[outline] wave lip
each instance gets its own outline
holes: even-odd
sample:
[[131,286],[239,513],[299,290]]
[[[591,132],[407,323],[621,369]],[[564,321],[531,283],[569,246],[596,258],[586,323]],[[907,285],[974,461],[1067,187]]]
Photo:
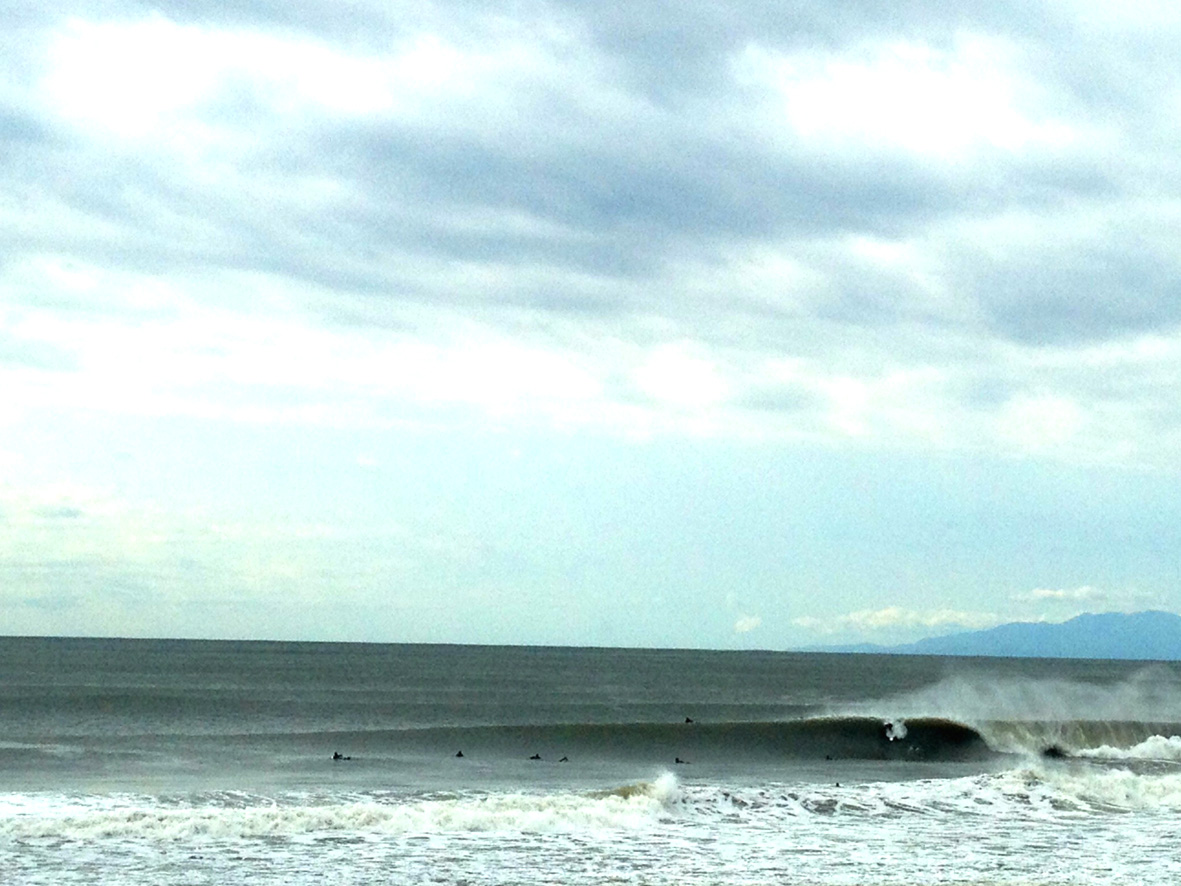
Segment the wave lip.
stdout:
[[838,717],[802,721],[802,732],[807,733],[810,741],[801,744],[802,748],[821,749],[825,743],[831,744],[834,750],[825,752],[825,756],[865,759],[958,761],[983,759],[993,755],[993,750],[981,734],[970,726],[947,718],[925,717],[890,720],[866,717]]
[[980,731],[992,747],[1003,753],[1047,754],[1052,757],[1087,757],[1110,760],[1128,759],[1181,761],[1181,724],[1176,724],[1130,720],[1097,720],[1066,719],[1062,720],[993,720],[980,723]]

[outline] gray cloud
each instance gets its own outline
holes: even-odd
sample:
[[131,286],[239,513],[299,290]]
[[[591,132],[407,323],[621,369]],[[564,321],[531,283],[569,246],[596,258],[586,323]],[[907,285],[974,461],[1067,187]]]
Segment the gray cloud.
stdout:
[[1002,265],[985,260],[977,267],[976,293],[996,329],[1007,337],[1035,344],[1105,339],[1153,329],[1166,330],[1181,323],[1181,300],[1178,296],[1181,265],[1175,253],[1144,240],[1164,235],[1160,221],[1147,220],[1134,230],[1104,231],[1075,243],[1042,243],[1030,248],[1020,248]]
[[[283,113],[263,85],[233,77],[188,112],[217,134],[204,153],[182,154],[167,130],[139,144],[72,128],[41,106],[29,74],[8,89],[0,116],[1,183],[16,200],[0,222],[10,265],[22,255],[65,255],[96,266],[155,276],[248,273],[334,294],[306,299],[326,315],[352,323],[423,330],[429,310],[460,311],[510,335],[520,330],[574,340],[555,329],[578,325],[589,343],[605,333],[639,343],[686,339],[761,354],[831,354],[836,372],[842,359],[958,365],[965,375],[950,386],[970,408],[1005,403],[1032,381],[988,366],[993,345],[1073,347],[1155,331],[1169,334],[1181,322],[1171,207],[1176,126],[1157,111],[1157,90],[1177,83],[1165,50],[1168,30],[1129,19],[1115,35],[1049,6],[826,3],[784,11],[743,4],[678,7],[533,3],[505,10],[485,3],[409,6],[395,16],[381,4],[270,3],[222,4],[191,2],[161,6],[159,13],[183,24],[307,38],[350,54],[386,53],[399,42],[430,32],[462,49],[530,51],[536,61],[410,114],[342,115],[330,109]],[[1026,111],[1078,129],[1073,143],[1005,148],[981,143],[948,160],[860,136],[831,143],[792,131],[775,90],[736,78],[734,60],[753,45],[769,52],[853,53],[907,39],[953,55],[966,33],[1000,41]],[[48,28],[64,24],[25,9],[24,25],[39,36],[20,50],[30,71]],[[910,250],[920,266],[884,262],[853,247],[857,239]],[[751,255],[781,259],[798,274],[749,280]],[[131,20],[140,8],[75,4],[70,9],[82,17]],[[1134,371],[1115,382],[1075,377],[1075,391],[1116,384],[1122,397],[1136,388]],[[745,402],[795,411],[796,394],[754,393]],[[37,359],[8,346],[8,361]]]
[[34,515],[42,519],[53,521],[59,521],[63,520],[67,521],[80,519],[85,516],[85,512],[76,507],[64,505],[58,506],[47,506],[34,509]]

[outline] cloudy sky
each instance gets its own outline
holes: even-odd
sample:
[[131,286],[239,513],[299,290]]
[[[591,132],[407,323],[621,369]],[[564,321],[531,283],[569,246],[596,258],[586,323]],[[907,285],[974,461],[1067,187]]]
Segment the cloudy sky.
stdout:
[[1166,2],[809,3],[404,2],[296,0],[0,2],[0,633],[779,648],[859,641],[892,642],[1015,620],[1062,620],[1083,611],[1181,608],[1181,11]]

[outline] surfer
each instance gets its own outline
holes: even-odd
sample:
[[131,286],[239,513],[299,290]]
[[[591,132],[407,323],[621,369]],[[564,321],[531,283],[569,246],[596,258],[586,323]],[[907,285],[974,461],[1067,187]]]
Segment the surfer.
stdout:
[[462,750],[460,750],[456,752],[455,756],[456,758],[460,758],[464,757]]
[[568,762],[568,757],[564,755],[565,756],[562,756],[558,762],[560,763],[564,763]]
[[688,764],[686,763],[689,762],[684,760],[679,757],[675,757],[675,764],[681,765]]
[[536,753],[530,757],[529,758],[530,760],[535,761],[539,761],[542,759],[540,755]]
[[351,756],[343,755],[338,751],[334,751],[332,759],[335,761],[346,760],[352,760]]

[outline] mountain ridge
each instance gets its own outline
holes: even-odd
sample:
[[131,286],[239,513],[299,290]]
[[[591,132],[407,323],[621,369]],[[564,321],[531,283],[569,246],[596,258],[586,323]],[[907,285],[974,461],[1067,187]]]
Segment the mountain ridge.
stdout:
[[1156,609],[1134,613],[1085,613],[1061,623],[1035,622],[1012,622],[983,630],[958,632],[900,645],[861,644],[822,648],[815,651],[998,657],[1103,659],[1181,661],[1181,616]]

